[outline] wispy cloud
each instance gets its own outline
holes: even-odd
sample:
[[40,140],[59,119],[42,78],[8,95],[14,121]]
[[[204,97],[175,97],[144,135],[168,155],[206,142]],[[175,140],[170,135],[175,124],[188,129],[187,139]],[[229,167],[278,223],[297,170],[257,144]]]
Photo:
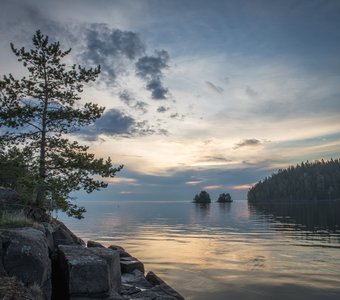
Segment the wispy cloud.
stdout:
[[249,146],[252,147],[261,145],[263,143],[259,140],[254,138],[255,139],[246,139],[236,144],[233,148],[234,149],[238,149],[240,148]]
[[221,87],[216,85],[209,81],[205,81],[205,84],[212,90],[217,93],[221,95],[223,93],[224,89]]
[[203,182],[202,180],[197,180],[199,181],[188,181],[184,183],[187,185],[195,186]]
[[258,94],[254,89],[249,86],[247,86],[245,90],[245,92],[249,98],[254,98],[258,96]]
[[244,184],[242,185],[235,185],[231,187],[233,190],[247,190],[251,188],[252,188],[253,185],[251,184]]
[[207,185],[209,186],[205,186],[204,185],[203,190],[212,190],[221,189],[224,187],[221,185]]
[[120,177],[116,177],[114,178],[108,178],[108,181],[112,183],[136,183],[137,181],[137,180],[133,178]]
[[162,113],[163,113],[169,110],[170,108],[169,107],[161,106],[157,108],[157,112]]
[[119,194],[124,195],[134,194],[132,193],[134,192],[129,191],[120,191]]

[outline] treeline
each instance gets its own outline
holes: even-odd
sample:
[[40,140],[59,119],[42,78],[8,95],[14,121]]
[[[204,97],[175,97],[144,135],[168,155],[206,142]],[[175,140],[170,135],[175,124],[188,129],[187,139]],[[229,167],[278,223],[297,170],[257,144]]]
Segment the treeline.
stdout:
[[255,202],[291,201],[338,199],[340,199],[340,160],[336,159],[327,161],[323,160],[312,162],[303,162],[295,166],[291,166],[286,169],[281,169],[276,173],[259,182],[250,189],[247,196],[249,202]]

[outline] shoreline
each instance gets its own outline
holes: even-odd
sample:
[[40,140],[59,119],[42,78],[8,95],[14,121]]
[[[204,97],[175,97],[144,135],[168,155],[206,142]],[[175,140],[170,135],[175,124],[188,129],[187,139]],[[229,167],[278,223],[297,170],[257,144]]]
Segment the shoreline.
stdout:
[[151,271],[145,275],[144,264],[137,258],[132,256],[123,248],[117,245],[106,247],[99,243],[91,240],[87,241],[87,245],[79,238],[63,223],[47,215],[44,210],[0,200],[1,209],[7,212],[21,214],[34,221],[33,226],[16,228],[0,228],[0,298],[9,297],[18,297],[15,299],[53,300],[70,299],[74,300],[97,299],[117,300],[140,299],[185,299],[179,293]]

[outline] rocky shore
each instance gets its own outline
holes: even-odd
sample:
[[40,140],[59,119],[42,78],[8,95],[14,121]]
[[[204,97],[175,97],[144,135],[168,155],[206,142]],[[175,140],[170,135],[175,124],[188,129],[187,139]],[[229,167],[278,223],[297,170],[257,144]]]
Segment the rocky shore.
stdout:
[[70,231],[63,223],[48,216],[43,210],[14,203],[13,198],[4,197],[0,192],[0,212],[20,214],[33,221],[31,226],[16,228],[0,228],[0,299],[52,300],[86,300],[103,299],[112,300],[135,299],[157,299],[161,300],[184,299],[181,295],[168,285],[152,271],[145,274],[143,263],[131,255],[121,247],[117,245],[106,247],[94,241],[88,241],[87,245]]

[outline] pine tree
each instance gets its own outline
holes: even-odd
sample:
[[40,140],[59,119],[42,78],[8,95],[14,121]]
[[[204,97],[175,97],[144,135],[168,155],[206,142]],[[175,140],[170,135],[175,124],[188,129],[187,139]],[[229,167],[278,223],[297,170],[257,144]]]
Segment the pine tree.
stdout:
[[79,94],[83,92],[83,85],[96,80],[100,72],[100,66],[88,69],[75,65],[68,67],[61,60],[70,53],[71,49],[63,51],[59,42],[50,43],[48,36],[44,36],[38,29],[33,37],[33,48],[27,51],[24,47],[18,49],[11,43],[12,51],[27,70],[29,75],[18,80],[11,75],[5,76],[0,81],[0,125],[3,129],[0,141],[2,148],[9,150],[14,147],[31,154],[29,168],[35,179],[35,188],[34,205],[51,210],[57,208],[67,212],[71,216],[81,218],[86,209],[73,205],[69,199],[70,192],[84,188],[88,193],[108,186],[104,181],[92,178],[94,174],[104,177],[113,177],[123,166],[113,167],[111,160],[96,159],[93,154],[87,152],[89,147],[70,139],[68,135],[79,128],[90,124],[100,117],[105,108],[90,102],[81,106]]

